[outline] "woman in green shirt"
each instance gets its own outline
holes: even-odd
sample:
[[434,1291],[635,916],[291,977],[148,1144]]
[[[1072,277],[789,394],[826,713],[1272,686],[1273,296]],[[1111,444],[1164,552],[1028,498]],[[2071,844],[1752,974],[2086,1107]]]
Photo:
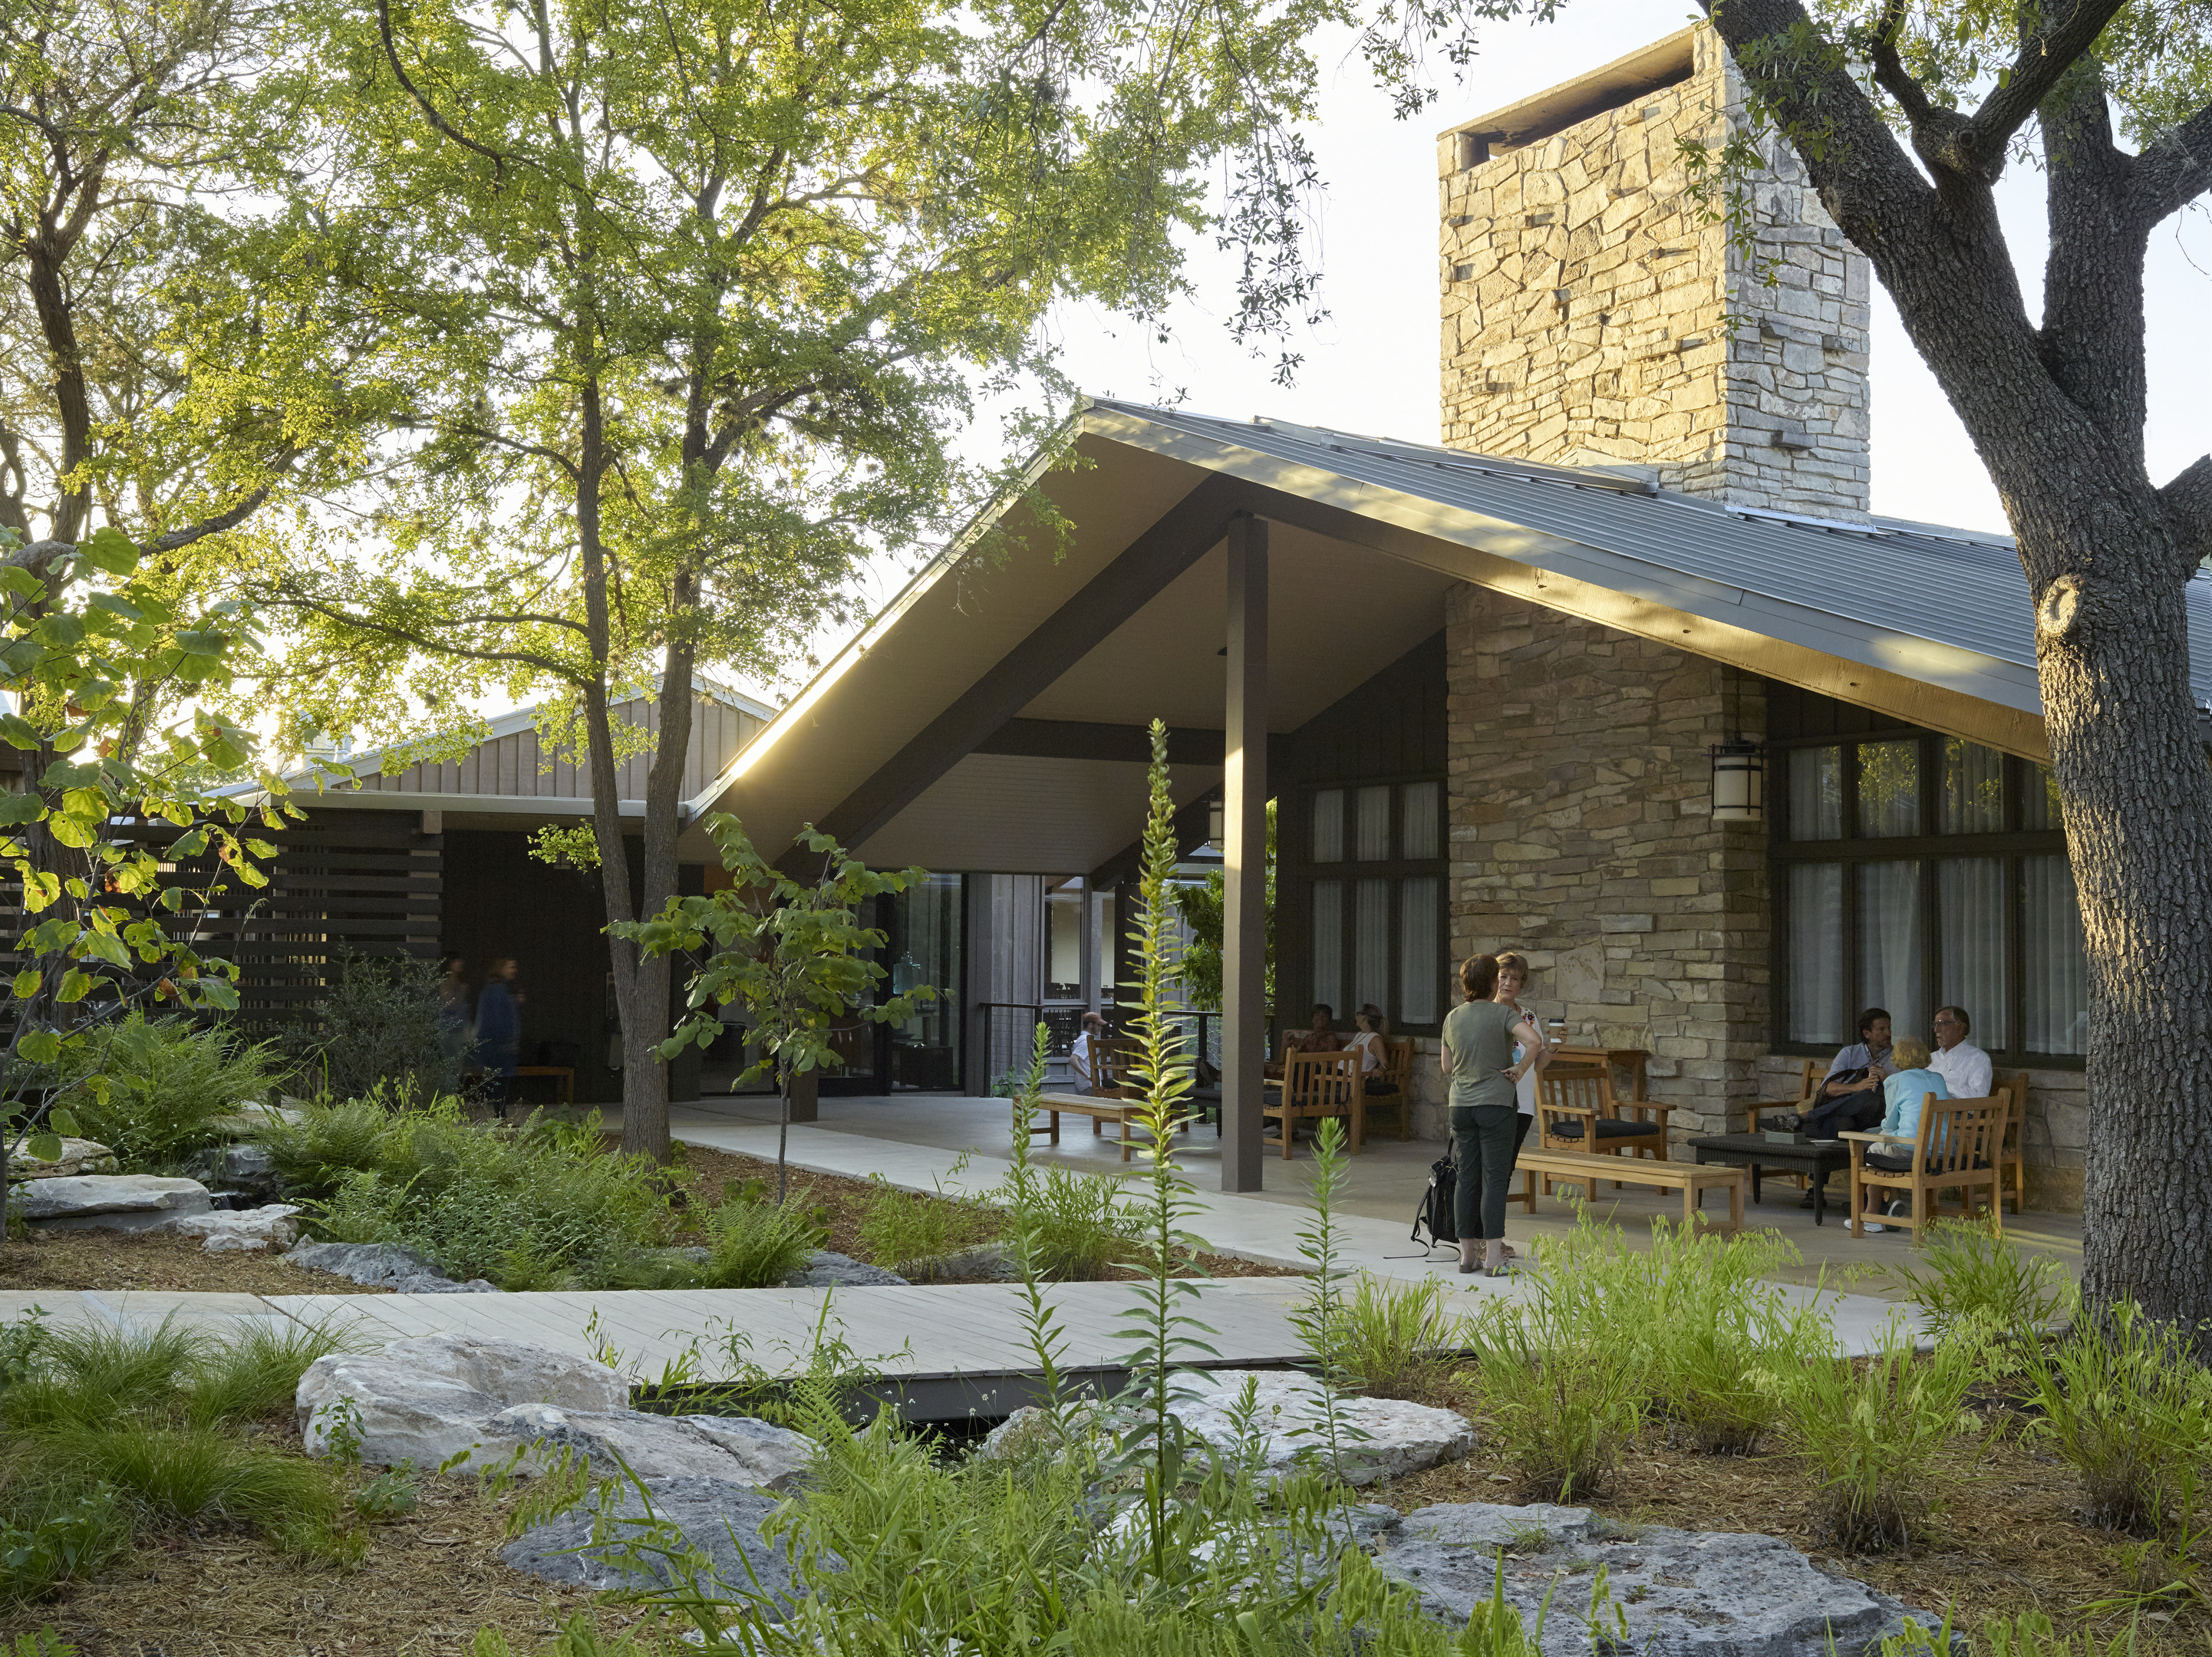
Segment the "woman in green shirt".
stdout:
[[[1472,956],[1460,967],[1461,985],[1467,999],[1447,1016],[1443,1027],[1442,1070],[1449,1085],[1449,1116],[1458,1164],[1455,1203],[1462,1273],[1474,1273],[1475,1240],[1483,1240],[1486,1256],[1482,1267],[1492,1278],[1505,1274],[1504,1214],[1516,1155],[1516,1089],[1522,1075],[1545,1050],[1543,1035],[1514,1006],[1493,1000],[1499,971],[1496,956]],[[1525,1056],[1516,1064],[1513,1050],[1517,1041]]]

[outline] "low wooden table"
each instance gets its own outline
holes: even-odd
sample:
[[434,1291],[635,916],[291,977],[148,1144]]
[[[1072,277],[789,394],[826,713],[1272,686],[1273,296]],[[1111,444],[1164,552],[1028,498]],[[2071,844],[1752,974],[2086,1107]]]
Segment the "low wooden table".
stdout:
[[1705,1190],[1725,1189],[1729,1196],[1729,1229],[1741,1230],[1743,1222],[1745,1172],[1740,1168],[1534,1149],[1524,1144],[1516,1160],[1516,1168],[1523,1176],[1523,1189],[1518,1199],[1533,1214],[1537,1175],[1544,1175],[1547,1196],[1553,1181],[1572,1181],[1593,1197],[1601,1181],[1680,1190],[1683,1196],[1683,1224],[1691,1229],[1698,1223],[1701,1196]]
[[555,1079],[559,1103],[573,1104],[574,1071],[573,1067],[552,1065],[523,1065],[517,1068],[514,1073],[515,1078],[532,1077],[550,1077]]
[[1807,1175],[1812,1182],[1815,1224],[1824,1224],[1826,1203],[1825,1190],[1828,1174],[1849,1167],[1848,1148],[1838,1141],[1827,1144],[1771,1140],[1761,1133],[1736,1133],[1697,1138],[1689,1142],[1698,1163],[1732,1166],[1748,1169],[1753,1202],[1760,1201],[1760,1180],[1763,1168],[1778,1168]]

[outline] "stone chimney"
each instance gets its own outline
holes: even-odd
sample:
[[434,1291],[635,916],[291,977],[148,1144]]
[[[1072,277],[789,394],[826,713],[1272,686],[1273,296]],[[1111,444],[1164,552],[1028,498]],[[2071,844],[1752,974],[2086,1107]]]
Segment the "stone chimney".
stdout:
[[1443,442],[1455,448],[1556,464],[1651,467],[1662,484],[1739,506],[1863,519],[1869,504],[1868,384],[1869,264],[1826,217],[1795,155],[1776,139],[1755,188],[1757,252],[1748,260],[1694,195],[1677,143],[1686,137],[1718,146],[1743,116],[1742,87],[1728,52],[1709,25],[1696,25],[1575,80],[1441,135]]

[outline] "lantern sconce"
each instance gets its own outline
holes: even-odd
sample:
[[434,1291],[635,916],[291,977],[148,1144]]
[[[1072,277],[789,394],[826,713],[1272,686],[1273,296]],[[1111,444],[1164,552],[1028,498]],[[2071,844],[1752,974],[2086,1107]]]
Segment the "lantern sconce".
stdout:
[[1763,795],[1763,751],[1759,744],[1739,739],[1711,746],[1712,817],[1720,822],[1758,822],[1762,819]]
[[1207,845],[1225,852],[1224,839],[1224,802],[1218,792],[1209,802]]

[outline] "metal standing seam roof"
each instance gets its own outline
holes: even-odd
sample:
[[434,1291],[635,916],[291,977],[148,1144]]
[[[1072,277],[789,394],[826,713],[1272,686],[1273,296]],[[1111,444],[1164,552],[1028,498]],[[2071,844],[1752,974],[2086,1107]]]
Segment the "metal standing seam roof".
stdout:
[[[1625,560],[1832,616],[1858,630],[1912,636],[2035,671],[2034,614],[2012,537],[1877,518],[1861,523],[1735,507],[1670,490],[1618,473],[1567,468],[1268,420],[1242,422],[1101,398],[1086,405],[1211,442],[1236,446],[1577,543],[1613,564]],[[2201,575],[2187,585],[2192,693],[2200,705],[2212,701],[2212,580]],[[1617,586],[1596,571],[1589,579]]]

